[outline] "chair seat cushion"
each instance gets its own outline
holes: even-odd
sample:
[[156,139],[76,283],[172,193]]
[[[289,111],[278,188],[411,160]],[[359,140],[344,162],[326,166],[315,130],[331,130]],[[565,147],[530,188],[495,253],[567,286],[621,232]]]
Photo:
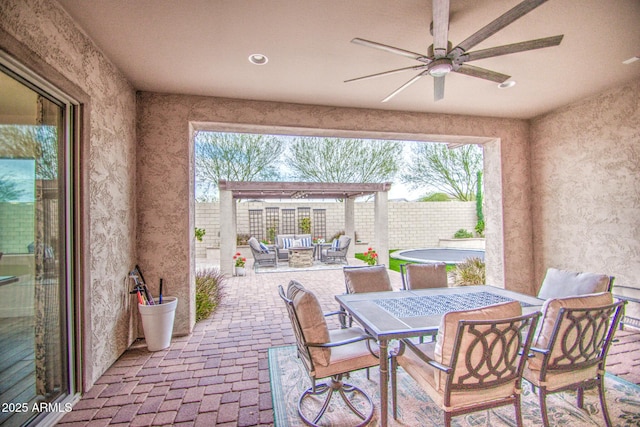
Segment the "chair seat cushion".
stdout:
[[[363,340],[354,343],[341,346],[332,347],[329,364],[322,366],[316,366],[316,377],[321,378],[365,368],[379,365],[379,359],[371,354],[367,346],[367,341]],[[329,331],[330,338],[330,342],[336,342],[350,339],[367,334],[359,327],[352,327],[344,329],[337,329]],[[372,350],[377,354],[380,352],[374,340],[369,340]]]
[[546,274],[538,294],[538,297],[542,299],[555,298],[559,298],[603,292],[608,290],[610,279],[608,275],[589,273],[580,273],[552,268],[549,268]]
[[[403,355],[396,358],[398,365],[402,367],[420,386],[438,406],[444,409],[443,391],[444,387],[444,381],[441,388],[435,379],[439,377],[440,371],[425,362],[416,355],[411,349],[407,348]],[[480,394],[476,391],[466,392],[452,392],[450,406],[457,409],[483,402],[501,399],[515,392],[515,383],[508,383],[496,387],[484,388]],[[418,348],[433,360],[436,343],[431,341],[430,343],[419,344]]]

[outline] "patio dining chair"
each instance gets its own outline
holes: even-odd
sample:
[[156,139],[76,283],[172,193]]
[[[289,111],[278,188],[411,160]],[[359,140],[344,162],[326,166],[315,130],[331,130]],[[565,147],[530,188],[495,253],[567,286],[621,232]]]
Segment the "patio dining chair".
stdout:
[[402,281],[402,290],[408,290],[436,288],[448,287],[448,280],[446,268],[446,263],[440,262],[435,263],[413,264],[400,264],[400,269]]
[[380,292],[393,290],[386,265],[381,264],[373,266],[344,266],[343,271],[345,278],[346,293]]
[[540,313],[536,312],[523,316],[520,302],[512,301],[470,310],[449,312],[443,316],[438,332],[437,342],[417,344],[409,339],[402,339],[398,348],[391,355],[391,380],[393,413],[394,419],[398,418],[398,385],[397,368],[402,367],[407,374],[414,379],[430,398],[444,413],[444,425],[449,427],[454,416],[507,405],[514,404],[516,425],[522,426],[521,403],[521,381],[526,357]]
[[576,272],[552,268],[548,268],[540,289],[538,293],[538,298],[544,299],[555,298],[559,298],[611,291],[613,285],[614,277],[603,274],[597,274],[585,272]]
[[604,383],[605,360],[626,301],[613,302],[612,294],[608,292],[596,294],[547,300],[542,307],[542,318],[531,348],[533,357],[528,360],[523,376],[538,392],[543,426],[549,426],[546,402],[547,395],[568,390],[577,390],[577,407],[583,409],[584,398],[583,393],[584,389],[596,386],[604,419],[607,426],[612,426],[606,403]]
[[[296,281],[290,281],[286,293],[280,284],[278,293],[285,303],[295,336],[298,355],[311,380],[311,386],[302,393],[298,401],[298,414],[306,425],[316,426],[329,407],[333,395],[337,393],[343,400],[349,410],[354,413],[361,422],[357,426],[365,426],[373,416],[374,406],[372,400],[364,391],[354,385],[343,382],[343,377],[354,371],[379,365],[379,351],[375,343],[375,339],[359,327],[344,328],[329,330],[325,318],[340,312],[323,313],[316,295]],[[313,414],[310,407],[313,402],[319,403],[314,397],[327,394],[317,413]],[[331,378],[329,382],[317,384],[317,379]]]

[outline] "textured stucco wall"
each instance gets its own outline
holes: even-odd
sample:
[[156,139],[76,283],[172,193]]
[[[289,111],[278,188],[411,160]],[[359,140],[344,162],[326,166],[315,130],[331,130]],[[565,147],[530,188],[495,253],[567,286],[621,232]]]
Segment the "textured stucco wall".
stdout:
[[553,267],[608,274],[616,277],[615,284],[639,288],[640,266],[640,118],[640,79],[566,107],[532,121],[531,163],[532,167],[532,192],[535,203],[533,213],[535,282],[540,284],[548,267]]
[[[193,187],[193,156],[190,138],[194,129],[242,130],[277,127],[279,132],[294,127],[296,132],[313,132],[321,128],[336,136],[355,136],[354,132],[369,137],[442,141],[449,136],[479,137],[488,142],[485,151],[485,182],[495,186],[495,193],[486,199],[487,233],[487,256],[493,265],[488,267],[488,280],[497,285],[524,292],[533,292],[531,253],[528,147],[528,122],[520,120],[341,108],[141,92],[138,96],[138,205],[139,209],[138,248],[139,259],[149,273],[151,283],[156,283],[160,275],[169,280],[171,292],[184,300],[193,294],[192,268],[195,264],[195,251],[193,243],[194,212]],[[188,333],[193,324],[194,307],[186,304],[178,304],[175,333]]]
[[135,252],[136,213],[135,184],[135,92],[119,70],[110,62],[58,4],[52,1],[28,0],[1,0],[0,5],[0,29],[11,37],[3,37],[1,41],[3,50],[20,52],[19,61],[41,68],[51,68],[82,90],[90,99],[84,109],[90,117],[87,142],[83,149],[84,194],[87,198],[80,202],[86,222],[84,226],[86,247],[82,255],[85,266],[85,283],[81,284],[90,306],[85,309],[81,327],[90,332],[85,338],[85,385],[90,386],[124,351],[137,335],[137,313],[127,292],[126,275],[136,261]]

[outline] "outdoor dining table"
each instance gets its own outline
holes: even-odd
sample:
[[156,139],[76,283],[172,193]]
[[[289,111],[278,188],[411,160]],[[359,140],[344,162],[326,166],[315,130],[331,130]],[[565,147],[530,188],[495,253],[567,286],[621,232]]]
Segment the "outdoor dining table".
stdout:
[[335,296],[337,303],[377,340],[380,350],[380,424],[386,427],[388,419],[388,383],[389,379],[388,344],[389,340],[430,335],[436,335],[442,316],[451,311],[465,310],[508,301],[519,301],[523,307],[523,314],[539,311],[544,301],[528,295],[487,285],[444,288],[348,294]]

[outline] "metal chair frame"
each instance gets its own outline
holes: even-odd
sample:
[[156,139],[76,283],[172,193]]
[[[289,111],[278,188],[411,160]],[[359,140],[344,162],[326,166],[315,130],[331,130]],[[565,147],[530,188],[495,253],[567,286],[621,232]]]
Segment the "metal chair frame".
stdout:
[[[522,375],[529,350],[540,313],[536,312],[512,318],[487,321],[470,321],[462,320],[458,324],[450,365],[446,366],[432,359],[419,349],[415,343],[408,339],[402,339],[398,348],[391,356],[391,376],[393,417],[397,419],[397,356],[402,355],[408,346],[423,361],[446,375],[443,397],[444,417],[445,426],[449,427],[453,417],[469,413],[512,404],[514,405],[517,425],[522,427],[521,400],[520,395]],[[468,405],[458,408],[451,407],[451,396],[453,392],[468,391],[481,391],[508,383],[514,383],[514,393],[504,398]],[[503,354],[496,360],[491,359],[496,347],[513,349],[509,354]],[[474,336],[473,342],[467,346],[465,354],[460,354],[464,335]],[[474,362],[472,357],[482,353],[482,358]],[[464,375],[457,375],[461,369]]]
[[[297,353],[309,375],[312,385],[303,392],[298,401],[297,407],[299,415],[305,424],[312,426],[316,426],[328,407],[333,395],[337,392],[350,410],[363,421],[356,427],[362,427],[369,423],[373,415],[374,407],[372,399],[360,388],[342,381],[343,376],[348,376],[348,372],[341,373],[331,377],[330,382],[316,383],[314,363],[309,348],[329,348],[346,345],[361,341],[367,341],[367,346],[372,355],[379,359],[379,355],[374,352],[370,344],[376,340],[367,334],[347,340],[328,343],[309,343],[305,338],[293,301],[286,296],[283,286],[279,284],[279,295],[285,302],[296,340]],[[317,396],[327,393],[327,394],[319,412],[311,419],[305,415],[302,408],[304,400],[310,396]],[[369,410],[365,413],[358,410],[353,404],[347,393],[354,395],[359,394],[368,402]],[[334,312],[324,313],[325,317],[343,314],[339,310]],[[364,369],[369,367],[361,367]]]
[[[530,347],[532,352],[543,356],[539,379],[542,384],[546,383],[548,374],[574,371],[594,366],[598,366],[596,376],[587,380],[573,383],[552,391],[548,390],[546,385],[537,387],[542,416],[543,426],[549,426],[546,402],[547,395],[563,391],[572,390],[577,390],[577,406],[583,410],[584,399],[583,390],[597,386],[599,398],[606,425],[612,426],[606,403],[604,381],[606,358],[609,349],[616,329],[620,321],[625,301],[618,301],[610,305],[593,308],[560,308],[547,348]],[[569,342],[568,338],[572,335],[581,339]],[[560,350],[560,354],[552,358],[554,351]]]

